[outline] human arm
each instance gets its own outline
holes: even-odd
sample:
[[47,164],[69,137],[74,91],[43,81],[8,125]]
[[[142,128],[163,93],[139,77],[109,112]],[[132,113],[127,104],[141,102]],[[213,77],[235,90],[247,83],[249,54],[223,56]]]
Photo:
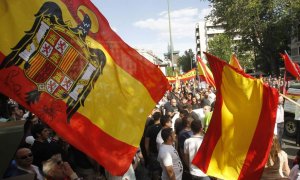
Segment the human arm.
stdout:
[[290,173],[290,169],[288,163],[288,159],[287,155],[283,150],[282,153],[283,151],[283,155],[284,163],[283,161],[282,171],[284,175],[288,177]]
[[63,168],[64,172],[71,180],[75,180],[79,179],[77,175],[73,170],[68,162],[63,162]]
[[145,137],[145,144],[146,156],[149,156],[149,146],[150,138],[149,137]]
[[183,154],[182,158],[183,156],[183,162],[188,169],[189,171],[190,167],[190,163],[189,152],[189,142],[187,139],[184,144],[184,149]]
[[165,166],[166,171],[168,176],[170,180],[176,180],[175,175],[172,164],[171,166]]

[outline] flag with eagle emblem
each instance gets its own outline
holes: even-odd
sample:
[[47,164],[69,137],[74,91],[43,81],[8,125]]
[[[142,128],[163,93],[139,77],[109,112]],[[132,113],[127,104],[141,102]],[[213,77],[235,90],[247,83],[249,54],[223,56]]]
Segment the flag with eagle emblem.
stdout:
[[60,136],[98,162],[114,175],[121,175],[126,172],[139,145],[145,122],[147,116],[169,87],[167,80],[158,68],[152,64],[124,42],[110,27],[106,19],[89,0],[75,0],[71,1],[65,0],[42,1],[30,0],[26,1],[14,0],[1,0],[0,5],[0,21],[3,25],[0,29],[0,92],[16,101],[27,109],[34,113],[57,132]]

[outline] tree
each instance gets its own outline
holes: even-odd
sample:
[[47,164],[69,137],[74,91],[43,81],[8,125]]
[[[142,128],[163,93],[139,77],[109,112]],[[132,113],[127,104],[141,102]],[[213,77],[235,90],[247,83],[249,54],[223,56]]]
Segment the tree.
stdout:
[[299,23],[300,7],[300,0],[230,0],[226,1],[222,0],[209,0],[213,5],[214,9],[211,14],[214,19],[215,23],[224,23],[224,27],[227,34],[233,37],[238,34],[242,37],[240,45],[244,48],[238,48],[245,52],[253,51],[255,60],[254,65],[257,68],[263,70],[268,73],[272,73],[279,74],[279,65],[281,61],[279,55],[280,52],[289,49],[288,45],[289,45],[293,34],[292,27]]
[[232,38],[225,34],[218,34],[208,41],[208,51],[209,53],[222,59],[227,61],[228,62],[231,55],[233,51],[232,46],[233,48],[233,43]]
[[[194,62],[194,56],[195,56],[192,50],[190,49],[187,51],[185,51],[183,56],[179,57],[178,61],[179,67],[181,67],[183,72],[187,72],[191,70],[193,67],[194,69],[195,65],[193,62]],[[192,68],[191,67],[192,65]]]
[[240,64],[245,70],[248,69],[253,69],[253,64],[254,58],[250,51],[244,50],[242,44],[241,45],[239,41],[234,41],[229,35],[225,33],[226,34],[219,34],[210,39],[208,43],[208,52],[228,62],[229,62],[232,53],[235,53],[238,59]]

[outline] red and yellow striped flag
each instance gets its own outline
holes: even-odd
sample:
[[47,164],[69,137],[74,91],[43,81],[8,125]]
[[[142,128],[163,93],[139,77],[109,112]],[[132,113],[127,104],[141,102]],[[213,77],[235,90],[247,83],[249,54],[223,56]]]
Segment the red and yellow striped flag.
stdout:
[[235,54],[232,54],[230,59],[229,64],[236,68],[240,70],[244,70],[243,69],[240,64],[238,59],[237,58]]
[[1,38],[0,43],[0,92],[12,98],[27,109],[33,112],[57,132],[60,136],[98,162],[114,175],[121,175],[126,172],[135,154],[142,135],[146,118],[156,104],[161,98],[169,86],[168,81],[157,67],[148,61],[129,46],[111,29],[107,20],[89,0],[54,0],[50,2],[33,0],[24,1],[12,0],[1,0],[0,5],[0,21],[2,25],[0,29]]
[[300,79],[300,69],[298,64],[294,63],[286,52],[284,54],[280,54],[282,58],[284,61],[285,66],[285,70],[288,72],[297,79]]
[[197,56],[198,62],[198,68],[200,79],[201,81],[205,81],[208,84],[214,87],[215,89],[216,87],[215,82],[211,71],[210,70],[205,64],[199,56]]
[[210,125],[200,148],[193,161],[193,163],[201,169],[206,174],[222,179],[228,179],[232,180],[239,179],[259,179],[263,171],[271,147],[276,115],[278,99],[278,91],[264,84],[261,80],[253,78],[243,72],[236,69],[229,65],[225,62],[209,54],[206,54],[208,60],[214,76],[217,90],[215,107]]

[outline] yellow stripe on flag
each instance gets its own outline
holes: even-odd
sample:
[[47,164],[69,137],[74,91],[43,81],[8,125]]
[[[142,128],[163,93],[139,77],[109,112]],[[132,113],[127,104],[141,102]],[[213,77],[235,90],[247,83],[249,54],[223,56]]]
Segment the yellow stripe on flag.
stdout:
[[[262,105],[263,84],[258,81],[260,80],[246,78],[227,66],[224,66],[223,71],[221,89],[223,100],[221,113],[222,115],[222,134],[214,150],[208,169],[207,174],[212,174],[220,178],[232,177],[232,179],[238,179],[241,170],[254,134],[258,123]],[[241,108],[236,105],[242,105],[246,107]],[[240,167],[235,167],[236,165],[240,165]],[[247,110],[251,108],[251,112]],[[244,130],[247,129],[247,134]],[[253,91],[254,88],[258,90]],[[254,110],[253,107],[257,107]]]
[[[28,0],[26,2],[26,6],[22,5],[22,9],[20,11],[20,6],[23,2],[22,0],[18,0],[21,2],[17,4],[15,0],[14,3],[10,3],[6,0],[6,1],[1,2],[0,9],[0,22],[6,22],[7,19],[11,20],[5,24],[1,26],[0,31],[1,37],[6,37],[1,39],[0,50],[5,56],[11,52],[11,47],[14,47],[20,40],[24,36],[24,32],[32,28],[33,23],[34,25],[35,18],[33,15],[37,13],[41,7],[46,1]],[[59,1],[55,1],[62,9],[62,14],[64,18],[68,20],[70,24],[76,24],[76,22],[73,18],[68,12],[69,12],[66,7],[65,4]],[[23,20],[20,22],[20,18]]]
[[[138,117],[146,117],[150,114],[138,105],[142,104],[148,108],[146,109],[152,109],[156,104],[144,86],[138,81],[127,73],[117,65],[114,62],[105,49],[98,43],[89,38],[88,39],[91,43],[91,47],[95,48],[96,47],[101,48],[107,58],[107,63],[103,74],[99,79],[100,83],[96,83],[94,88],[86,99],[84,107],[79,108],[78,112],[84,115],[100,128],[108,134],[121,141],[133,146],[138,147],[140,142],[140,137],[142,136],[144,127],[145,119],[141,119]],[[101,119],[99,113],[101,110]],[[107,83],[111,86],[106,86]],[[98,96],[101,95],[101,100]],[[106,106],[108,104],[111,106]]]

